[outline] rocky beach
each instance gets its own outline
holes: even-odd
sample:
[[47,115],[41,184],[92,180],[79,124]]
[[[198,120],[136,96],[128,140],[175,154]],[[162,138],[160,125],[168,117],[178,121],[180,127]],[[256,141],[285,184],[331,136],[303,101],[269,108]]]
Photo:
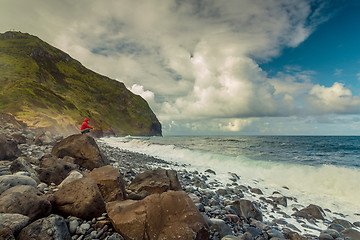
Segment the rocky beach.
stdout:
[[242,177],[230,172],[227,184],[218,180],[215,171],[211,169],[201,172],[191,169],[190,166],[166,161],[139,153],[131,152],[109,146],[101,139],[95,139],[89,135],[78,134],[62,137],[46,132],[30,130],[10,116],[2,113],[0,128],[0,239],[105,239],[109,240],[126,239],[217,239],[221,240],[242,239],[319,239],[323,240],[340,239],[360,239],[360,222],[349,222],[344,214],[321,208],[321,203],[304,205],[295,198],[287,194],[287,187],[270,194],[264,189],[257,188],[256,180],[252,186],[243,183]]

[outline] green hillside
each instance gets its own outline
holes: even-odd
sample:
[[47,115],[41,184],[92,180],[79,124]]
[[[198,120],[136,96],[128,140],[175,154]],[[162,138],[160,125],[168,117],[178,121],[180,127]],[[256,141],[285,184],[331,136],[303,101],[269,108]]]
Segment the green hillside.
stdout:
[[161,125],[145,100],[129,91],[123,83],[119,82],[98,74],[86,68],[67,54],[53,47],[36,37],[31,35],[18,32],[7,32],[0,35],[0,112],[12,114],[16,119],[24,122],[31,128],[40,128],[67,134],[77,132],[85,116],[90,119],[90,125],[94,127],[98,136],[111,134],[122,135],[161,135]]

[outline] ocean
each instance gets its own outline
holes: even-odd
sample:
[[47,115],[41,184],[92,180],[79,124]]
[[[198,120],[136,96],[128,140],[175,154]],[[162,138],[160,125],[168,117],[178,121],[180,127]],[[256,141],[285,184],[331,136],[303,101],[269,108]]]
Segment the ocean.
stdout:
[[350,221],[360,221],[360,137],[354,136],[173,136],[141,138],[128,136],[123,138],[115,137],[105,138],[101,140],[112,146],[131,151],[142,153],[175,163],[181,168],[203,172],[207,169],[211,169],[216,172],[215,178],[225,184],[230,182],[230,173],[236,173],[240,178],[240,184],[259,188],[263,190],[265,195],[269,196],[275,191],[280,191],[287,196],[296,197],[300,205],[316,204],[335,213],[337,217],[341,216]]

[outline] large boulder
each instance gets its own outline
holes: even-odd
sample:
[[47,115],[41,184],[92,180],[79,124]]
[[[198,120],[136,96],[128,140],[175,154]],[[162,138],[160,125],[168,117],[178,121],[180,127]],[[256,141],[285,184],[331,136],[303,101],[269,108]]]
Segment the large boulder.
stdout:
[[70,156],[75,158],[75,163],[79,164],[80,166],[90,170],[109,164],[109,162],[106,158],[100,151],[94,139],[90,136],[86,134],[76,134],[68,137],[62,140],[55,145],[52,150],[52,154],[57,157],[62,158],[66,156]]
[[126,239],[147,239],[151,240],[160,239],[184,239],[188,240],[195,239],[200,240],[209,238],[208,227],[199,211],[192,201],[184,191],[168,191],[161,194],[153,194],[140,201],[130,200],[110,202],[106,207],[109,217],[115,229]]
[[0,160],[11,160],[15,159],[21,155],[21,151],[18,148],[17,143],[12,140],[11,139],[6,137],[4,134],[0,134]]
[[169,190],[173,190],[178,191],[182,190],[181,185],[178,179],[176,171],[173,170],[157,169],[155,170],[149,170],[137,175],[136,176],[129,186],[128,189],[134,192],[146,191],[151,194],[156,193],[162,193]]
[[107,202],[126,199],[125,185],[126,185],[122,175],[121,175],[119,171],[110,165],[108,165],[103,167],[94,169],[94,170],[87,174],[87,176],[93,179],[97,184],[99,188],[105,202]]
[[250,201],[248,200],[243,199],[235,201],[232,205],[235,207],[235,208],[239,216],[239,217],[243,217],[249,220],[251,218],[253,218],[259,221],[261,221],[263,220],[263,216],[261,211]]
[[69,184],[64,185],[54,194],[55,198],[55,206],[59,211],[65,215],[70,215],[78,217],[84,219],[91,219],[100,215],[105,212],[105,204],[99,189],[95,181],[90,178],[87,177],[79,179],[73,181]]
[[38,190],[32,186],[24,185],[19,185],[7,190],[1,194],[0,199],[0,213],[18,213],[29,217],[31,221],[35,220],[42,217],[48,216],[51,212],[52,206],[50,202],[47,197]]
[[63,217],[56,215],[51,215],[48,217],[39,219],[26,227],[22,229],[17,238],[19,240],[37,239],[38,240],[70,240],[71,238],[68,228],[65,221]]
[[0,177],[0,195],[5,191],[13,187],[20,185],[27,185],[35,187],[37,186],[37,182],[32,178],[27,176],[17,175],[3,175],[1,176]]
[[75,159],[71,157],[58,158],[52,155],[48,154],[41,158],[38,171],[39,179],[43,182],[47,183],[48,184],[54,183],[58,185],[59,184],[66,178],[71,171],[78,168],[78,166],[74,163]]
[[7,228],[11,229],[12,233],[15,235],[22,229],[30,223],[30,218],[21,214],[16,214],[18,213],[13,214],[9,213],[0,213],[0,228]]

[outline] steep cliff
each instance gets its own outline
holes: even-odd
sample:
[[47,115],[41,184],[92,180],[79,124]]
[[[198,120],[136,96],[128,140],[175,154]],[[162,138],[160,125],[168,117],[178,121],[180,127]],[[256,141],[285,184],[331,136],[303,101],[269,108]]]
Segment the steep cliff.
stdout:
[[48,44],[37,37],[19,32],[7,32],[0,35],[0,112],[9,113],[32,128],[48,129],[60,133],[67,134],[77,132],[85,116],[90,119],[90,125],[94,127],[99,136],[112,134],[121,135],[143,135],[148,136],[161,135],[161,125],[145,100],[127,89],[123,83],[98,74],[86,68],[79,62],[60,50]]

